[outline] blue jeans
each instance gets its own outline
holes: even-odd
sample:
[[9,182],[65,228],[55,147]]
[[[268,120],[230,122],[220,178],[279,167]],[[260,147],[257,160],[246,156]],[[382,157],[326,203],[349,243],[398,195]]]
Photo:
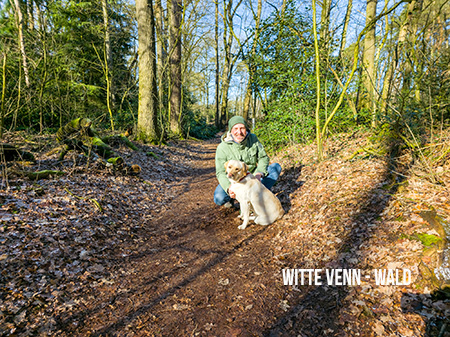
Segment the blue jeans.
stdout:
[[[264,186],[270,190],[273,186],[281,173],[281,167],[279,163],[274,163],[268,166],[268,175],[264,177],[261,181]],[[228,202],[232,200],[230,197],[219,184],[215,190],[214,195],[214,201],[217,205],[221,206]]]

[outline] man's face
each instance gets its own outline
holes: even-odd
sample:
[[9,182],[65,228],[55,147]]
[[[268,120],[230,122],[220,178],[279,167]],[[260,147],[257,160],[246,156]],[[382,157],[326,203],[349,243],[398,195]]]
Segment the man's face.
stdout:
[[244,124],[239,123],[239,124],[234,125],[231,130],[231,133],[233,137],[236,142],[241,143],[245,138],[247,134],[247,132],[246,128]]

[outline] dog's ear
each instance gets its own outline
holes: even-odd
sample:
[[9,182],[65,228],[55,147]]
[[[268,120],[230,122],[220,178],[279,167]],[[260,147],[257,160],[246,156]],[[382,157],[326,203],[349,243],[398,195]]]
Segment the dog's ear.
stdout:
[[242,170],[244,174],[247,174],[248,170],[248,167],[246,163],[244,162],[242,162],[243,166],[242,164],[243,167]]
[[227,169],[229,161],[228,161],[226,162],[225,162],[224,166],[226,171],[226,169]]

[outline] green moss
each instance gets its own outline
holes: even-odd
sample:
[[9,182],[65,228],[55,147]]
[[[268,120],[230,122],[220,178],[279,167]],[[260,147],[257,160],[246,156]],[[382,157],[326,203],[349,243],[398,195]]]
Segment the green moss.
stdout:
[[417,233],[416,236],[418,239],[424,246],[429,247],[443,240],[438,236],[424,233]]

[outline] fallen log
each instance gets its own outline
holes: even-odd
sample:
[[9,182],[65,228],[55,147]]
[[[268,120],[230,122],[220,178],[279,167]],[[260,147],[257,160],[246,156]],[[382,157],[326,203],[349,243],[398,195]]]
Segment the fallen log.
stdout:
[[91,120],[87,118],[77,118],[69,122],[64,126],[58,129],[56,136],[56,140],[60,143],[70,143],[74,139],[81,140],[86,137],[93,137],[97,135],[95,131],[91,128],[92,124]]
[[54,176],[60,176],[65,174],[66,173],[62,171],[48,170],[44,170],[35,172],[9,168],[8,171],[7,169],[8,174],[13,174],[22,177],[26,177],[31,180],[35,180],[46,179],[50,178]]
[[107,162],[114,165],[115,166],[120,166],[124,164],[124,160],[120,157],[115,157],[107,159]]
[[57,160],[62,161],[67,153],[71,150],[77,150],[82,152],[89,156],[94,153],[105,159],[108,159],[112,157],[119,157],[98,135],[91,127],[93,122],[87,118],[78,118],[71,121],[57,131],[56,139],[59,143],[63,144],[63,148]]
[[106,144],[98,137],[91,137],[88,141],[93,151],[102,157],[106,159],[108,159],[112,157],[118,157],[110,147]]
[[75,150],[82,152],[87,156],[95,159],[99,159],[104,163],[106,167],[113,167],[114,171],[117,169],[135,175],[139,174],[141,168],[137,165],[129,165],[125,163],[124,159],[117,154],[107,143],[115,143],[119,142],[124,144],[135,151],[140,151],[125,135],[113,136],[109,136],[100,138],[98,134],[91,128],[92,124],[91,120],[86,118],[78,118],[71,121],[59,129],[56,137],[57,141],[63,145],[63,147],[59,156],[59,161],[63,160],[68,151]]
[[115,135],[111,136],[106,136],[101,138],[104,143],[109,144],[123,144],[129,148],[135,151],[139,151],[139,148],[134,144],[124,135]]

